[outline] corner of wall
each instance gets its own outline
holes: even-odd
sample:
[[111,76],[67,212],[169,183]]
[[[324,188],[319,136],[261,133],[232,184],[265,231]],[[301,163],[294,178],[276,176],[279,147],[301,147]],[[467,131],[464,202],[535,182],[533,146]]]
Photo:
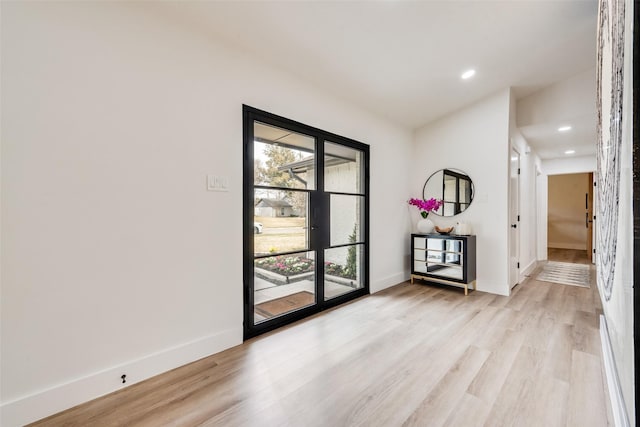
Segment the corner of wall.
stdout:
[[7,427],[21,426],[30,423],[98,397],[117,391],[124,388],[120,382],[114,380],[119,378],[122,373],[126,371],[129,381],[125,388],[167,371],[209,356],[242,343],[242,328],[234,328],[170,348],[115,366],[45,389],[35,393],[2,403],[0,407],[0,425]]

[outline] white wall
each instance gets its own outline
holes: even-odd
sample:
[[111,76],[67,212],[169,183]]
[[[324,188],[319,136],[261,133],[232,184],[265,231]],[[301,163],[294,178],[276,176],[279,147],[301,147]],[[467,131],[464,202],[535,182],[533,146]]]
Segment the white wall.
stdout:
[[543,173],[547,175],[570,174],[576,173],[593,172],[596,170],[596,159],[595,155],[571,157],[556,159],[550,159],[542,160],[541,168]]
[[[415,146],[412,166],[412,193],[406,198],[421,197],[424,183],[433,172],[443,168],[461,169],[472,178],[475,189],[475,199],[466,211],[454,217],[447,218],[430,215],[430,219],[437,225],[446,226],[461,222],[470,223],[477,238],[477,289],[482,291],[505,295],[509,295],[507,246],[508,228],[508,178],[510,91],[506,89],[473,105],[418,129],[415,134]],[[419,218],[416,208],[406,207],[411,213],[414,226]]]
[[536,217],[537,249],[537,260],[540,261],[548,260],[548,238],[547,234],[548,226],[548,176],[537,172],[536,175],[536,200],[537,206],[536,211],[537,219]]
[[517,126],[522,127],[558,120],[571,120],[577,117],[586,116],[592,117],[595,113],[595,106],[593,96],[595,92],[595,69],[592,68],[567,79],[560,81],[519,100],[517,104],[518,113],[517,118]]
[[[242,103],[371,144],[371,289],[373,293],[403,280],[407,273],[401,256],[408,251],[409,216],[406,207],[412,133],[333,98],[287,74],[265,66],[209,37],[155,14],[153,3],[2,3],[2,238],[1,353],[3,426],[20,425],[120,387],[119,374],[127,373],[131,383],[242,342]],[[470,160],[455,164],[470,171],[483,198],[472,207],[472,219],[493,218],[493,207],[506,203],[492,197],[503,174]],[[497,252],[491,259],[503,259],[501,231],[493,229],[493,221],[477,230]],[[228,176],[230,192],[206,192],[206,174]],[[504,275],[490,276],[493,264],[482,268],[480,289],[498,289]],[[502,121],[502,94],[490,102],[489,114]]]
[[[612,295],[609,301],[603,300],[603,308],[608,328],[616,366],[631,426],[636,425],[635,418],[634,365],[634,338],[633,321],[634,317],[633,268],[634,262],[633,239],[633,154],[632,150],[634,125],[633,120],[632,74],[633,54],[633,23],[634,1],[629,0],[625,2],[625,14],[624,79],[621,156],[620,193],[618,208],[619,216],[618,220],[616,262]],[[604,295],[602,288],[599,292]]]
[[517,102],[512,91],[510,102],[509,132],[511,146],[520,154],[519,197],[519,209],[520,221],[518,225],[519,229],[518,261],[520,265],[518,279],[518,283],[522,283],[527,275],[533,271],[537,264],[537,200],[536,193],[538,165],[540,161],[517,126],[521,104]]

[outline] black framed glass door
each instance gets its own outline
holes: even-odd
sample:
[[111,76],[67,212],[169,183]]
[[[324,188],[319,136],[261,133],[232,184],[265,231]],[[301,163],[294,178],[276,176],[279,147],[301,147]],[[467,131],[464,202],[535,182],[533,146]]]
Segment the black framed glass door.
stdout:
[[259,110],[244,105],[244,208],[243,212],[244,236],[244,337],[251,337],[368,293],[368,164],[369,150],[367,145]]

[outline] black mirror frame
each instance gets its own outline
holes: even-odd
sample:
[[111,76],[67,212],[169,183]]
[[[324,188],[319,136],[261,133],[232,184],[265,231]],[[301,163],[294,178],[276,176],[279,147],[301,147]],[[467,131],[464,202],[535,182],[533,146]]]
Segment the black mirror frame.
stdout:
[[[469,175],[465,172],[459,169],[451,168],[444,168],[438,170],[431,174],[424,184],[422,192],[423,199],[427,200],[435,196],[432,195],[426,195],[425,193],[428,182],[437,174],[442,172],[443,174],[447,171],[450,172],[449,175],[464,179],[469,181],[471,189],[471,196],[468,205],[465,209],[460,209],[459,195],[458,195],[456,204],[455,209],[455,213],[451,215],[446,215],[440,214],[435,211],[431,213],[441,217],[453,217],[465,211],[472,204],[475,194],[475,187],[473,181]],[[456,193],[458,193],[458,186],[456,186]],[[444,213],[444,206],[441,208]],[[434,198],[439,199],[438,196]]]

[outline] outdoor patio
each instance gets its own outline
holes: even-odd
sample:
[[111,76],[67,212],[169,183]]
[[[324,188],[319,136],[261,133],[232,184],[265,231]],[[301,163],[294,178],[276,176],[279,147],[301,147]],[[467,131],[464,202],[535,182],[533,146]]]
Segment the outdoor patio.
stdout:
[[[254,281],[255,286],[254,299],[254,306],[301,292],[306,292],[314,294],[315,290],[315,283],[311,280],[301,280],[290,284],[278,285],[261,278],[255,276]],[[330,281],[325,281],[325,293],[329,299],[352,291],[356,288],[351,286]],[[269,319],[254,311],[254,322],[257,323]],[[301,308],[309,304],[303,304],[291,307],[290,312]]]

